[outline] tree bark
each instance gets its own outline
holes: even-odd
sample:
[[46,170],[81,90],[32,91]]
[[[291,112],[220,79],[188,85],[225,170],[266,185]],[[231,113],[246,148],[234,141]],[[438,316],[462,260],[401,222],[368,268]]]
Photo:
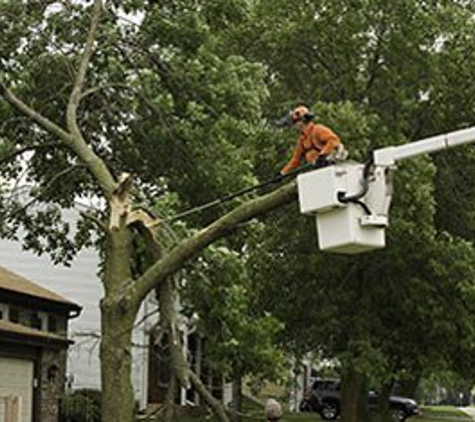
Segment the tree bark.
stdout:
[[131,233],[127,227],[122,226],[108,231],[105,246],[105,263],[103,277],[105,296],[101,301],[101,345],[100,349],[102,393],[102,422],[134,422],[134,393],[131,381],[132,357],[132,331],[139,304],[134,298],[127,294],[128,288],[132,283],[130,248]]
[[343,373],[341,388],[341,422],[359,422],[368,421],[368,393],[366,377],[364,374],[349,366]]
[[173,372],[172,366],[170,363],[170,378],[167,390],[166,399],[164,405],[163,419],[162,417],[163,422],[172,422],[174,417],[175,411],[175,401],[177,386],[177,378]]
[[379,393],[376,407],[375,411],[371,415],[371,422],[392,422],[389,403],[389,398],[392,390],[393,382],[383,383],[380,393]]
[[237,374],[232,382],[232,394],[231,417],[231,422],[241,422],[242,406],[242,378],[240,374]]
[[131,313],[125,313],[115,304],[108,305],[106,300],[101,303],[102,319],[102,331],[100,352],[101,366],[102,396],[102,422],[135,422],[134,407],[134,393],[131,381],[131,339],[134,317]]

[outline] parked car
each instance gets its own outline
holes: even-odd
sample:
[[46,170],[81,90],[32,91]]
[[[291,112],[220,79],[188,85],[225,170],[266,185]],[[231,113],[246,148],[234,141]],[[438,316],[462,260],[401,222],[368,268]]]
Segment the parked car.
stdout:
[[[314,381],[311,387],[307,393],[304,399],[300,404],[300,411],[307,412],[315,412],[320,413],[322,419],[329,420],[334,420],[340,415],[340,381],[335,379],[319,379]],[[417,404],[413,399],[396,396],[390,396],[390,410],[395,421],[399,422],[403,422],[409,417],[419,414],[419,409]],[[370,390],[368,398],[368,403],[370,408],[374,408],[377,404],[378,394]]]

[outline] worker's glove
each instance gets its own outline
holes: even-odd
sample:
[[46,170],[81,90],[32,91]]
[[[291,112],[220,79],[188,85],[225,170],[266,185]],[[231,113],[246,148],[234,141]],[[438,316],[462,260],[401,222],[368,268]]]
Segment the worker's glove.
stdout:
[[318,168],[325,167],[329,165],[330,164],[328,160],[326,155],[320,155],[314,163],[314,166]]
[[284,178],[285,174],[286,173],[280,172],[278,172],[275,176],[273,180],[276,182],[279,182]]

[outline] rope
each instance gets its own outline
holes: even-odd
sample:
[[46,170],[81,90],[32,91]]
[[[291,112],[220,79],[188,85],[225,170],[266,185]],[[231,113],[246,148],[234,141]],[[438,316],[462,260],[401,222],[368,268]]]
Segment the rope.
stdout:
[[214,207],[223,204],[248,193],[256,191],[273,184],[279,184],[289,178],[305,171],[318,168],[312,164],[307,164],[297,169],[291,171],[287,173],[273,178],[264,182],[235,192],[201,205],[197,206],[166,219],[160,221],[160,223],[173,221]]

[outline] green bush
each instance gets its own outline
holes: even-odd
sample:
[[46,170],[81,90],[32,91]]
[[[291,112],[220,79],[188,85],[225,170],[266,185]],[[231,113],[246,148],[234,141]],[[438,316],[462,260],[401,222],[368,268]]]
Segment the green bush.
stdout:
[[99,390],[91,389],[80,389],[64,396],[61,403],[61,411],[60,422],[100,422],[101,400],[101,393]]

